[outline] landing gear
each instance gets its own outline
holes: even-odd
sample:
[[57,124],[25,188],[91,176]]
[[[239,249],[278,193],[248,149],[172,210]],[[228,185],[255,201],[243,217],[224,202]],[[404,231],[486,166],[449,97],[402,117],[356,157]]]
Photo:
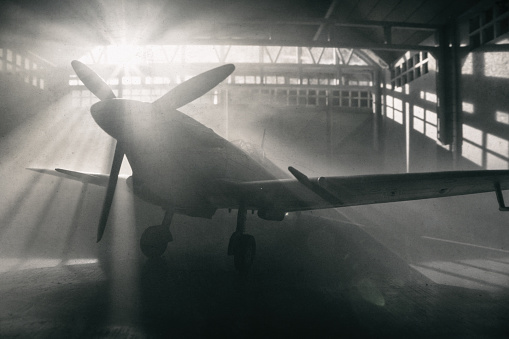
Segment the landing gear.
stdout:
[[238,210],[236,231],[232,235],[229,242],[228,251],[228,255],[233,255],[235,268],[241,273],[247,273],[252,265],[256,250],[256,245],[254,237],[248,234],[244,234],[246,225],[247,214],[247,210],[242,203]]
[[155,258],[159,257],[163,255],[166,249],[169,242],[173,240],[171,233],[169,229],[173,215],[173,210],[169,209],[165,212],[165,216],[161,225],[151,226],[146,229],[143,233],[140,240],[140,247],[144,255],[150,258]]
[[164,254],[168,244],[171,234],[168,229],[161,225],[154,226],[150,226],[144,231],[140,240],[140,247],[144,255],[150,258],[154,258],[159,257]]
[[239,245],[237,249],[237,253],[234,254],[234,264],[236,269],[240,272],[244,272],[248,271],[252,264],[253,263],[256,250],[256,245],[254,237],[250,235],[245,234],[241,235]]

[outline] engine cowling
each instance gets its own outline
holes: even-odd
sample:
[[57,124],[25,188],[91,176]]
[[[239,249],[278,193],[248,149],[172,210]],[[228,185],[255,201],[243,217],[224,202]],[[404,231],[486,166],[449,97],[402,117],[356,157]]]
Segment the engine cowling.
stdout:
[[286,212],[278,210],[270,209],[259,209],[257,213],[259,217],[265,220],[276,221],[283,221],[286,214]]

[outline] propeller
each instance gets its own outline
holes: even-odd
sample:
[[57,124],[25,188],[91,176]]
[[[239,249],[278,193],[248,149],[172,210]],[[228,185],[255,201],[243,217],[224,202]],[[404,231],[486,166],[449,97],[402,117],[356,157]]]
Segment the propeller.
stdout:
[[97,242],[100,241],[104,233],[107,222],[113,199],[115,191],[119,173],[123,159],[124,153],[119,143],[117,142],[114,155],[109,178],[106,195],[103,204],[100,220],[97,231]]
[[[153,103],[157,109],[176,109],[200,97],[216,86],[230,75],[234,71],[235,67],[231,64],[227,64],[200,74],[188,80],[174,88]],[[124,155],[124,151],[118,142],[117,142],[110,172],[106,194],[97,231],[97,242],[100,241],[104,233],[113,199],[120,169]],[[75,59],[71,64],[78,77],[88,89],[102,101],[117,98],[112,90],[102,78],[87,66]]]
[[235,66],[231,64],[226,64],[200,74],[178,85],[153,103],[157,108],[172,109],[176,109],[200,97],[212,89],[225,79],[235,70]]
[[[120,169],[124,156],[124,152],[118,142],[117,142],[114,154],[108,182],[106,194],[97,231],[97,242],[100,241],[104,233],[114,195]],[[102,101],[116,98],[116,97],[112,90],[101,77],[86,65],[74,59],[71,64],[78,77],[88,89]]]
[[72,60],[71,64],[75,72],[79,78],[88,89],[97,97],[101,100],[113,99],[116,97],[112,90],[102,78],[96,73],[84,64],[76,60]]

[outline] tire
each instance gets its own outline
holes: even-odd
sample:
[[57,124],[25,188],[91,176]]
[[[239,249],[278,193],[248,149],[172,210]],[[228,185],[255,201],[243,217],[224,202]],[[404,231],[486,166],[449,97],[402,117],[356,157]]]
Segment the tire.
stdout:
[[249,270],[253,263],[256,251],[256,245],[254,237],[250,235],[243,234],[240,239],[238,248],[234,256],[234,264],[236,269],[241,273],[245,273]]
[[140,240],[140,246],[141,250],[146,257],[151,258],[157,258],[163,255],[167,247],[168,243],[168,237],[169,231],[164,227],[160,225],[148,227],[143,233]]

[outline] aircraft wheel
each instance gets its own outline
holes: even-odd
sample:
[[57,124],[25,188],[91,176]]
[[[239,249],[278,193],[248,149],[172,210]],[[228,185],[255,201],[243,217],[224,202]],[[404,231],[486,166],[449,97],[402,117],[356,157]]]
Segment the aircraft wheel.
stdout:
[[163,255],[171,238],[171,234],[167,228],[159,225],[148,227],[143,233],[140,240],[140,247],[144,255],[150,258],[155,258],[159,257]]
[[247,272],[252,265],[254,258],[256,250],[256,245],[254,237],[250,235],[243,234],[240,239],[236,252],[234,255],[234,264],[236,269],[242,273]]

